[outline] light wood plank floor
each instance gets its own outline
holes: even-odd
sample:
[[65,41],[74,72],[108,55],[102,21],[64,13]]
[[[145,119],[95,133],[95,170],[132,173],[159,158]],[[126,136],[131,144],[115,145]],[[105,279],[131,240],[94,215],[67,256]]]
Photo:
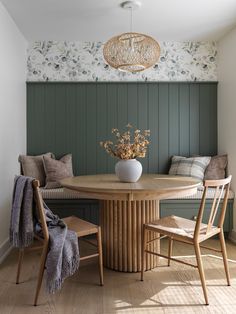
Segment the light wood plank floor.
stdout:
[[[20,285],[14,284],[16,271],[17,253],[15,249],[0,266],[0,314],[39,314],[44,313],[71,314],[75,313],[82,314],[145,313],[149,314],[156,313],[236,313],[236,262],[229,262],[232,281],[232,287],[227,287],[226,283],[222,260],[208,255],[203,257],[204,266],[206,273],[210,305],[208,306],[203,305],[204,300],[197,270],[181,264],[173,262],[170,267],[166,267],[166,260],[160,260],[160,267],[145,273],[145,282],[139,282],[140,274],[121,273],[105,269],[105,284],[103,288],[98,285],[99,279],[97,266],[95,261],[81,263],[79,272],[65,282],[61,291],[55,295],[48,295],[42,290],[37,308],[32,306],[35,289],[39,253],[31,252],[25,256]],[[194,262],[192,246],[174,243],[174,256],[184,255],[186,259]],[[236,260],[236,246],[227,241],[229,259]],[[215,247],[219,245],[218,240],[209,240],[208,244]],[[166,245],[165,240],[162,247],[165,252]],[[209,251],[203,250],[203,254],[209,254]]]

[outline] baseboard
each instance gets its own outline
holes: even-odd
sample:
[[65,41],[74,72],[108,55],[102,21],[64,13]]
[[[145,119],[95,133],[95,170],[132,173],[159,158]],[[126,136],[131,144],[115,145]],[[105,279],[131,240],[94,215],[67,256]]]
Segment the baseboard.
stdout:
[[0,246],[0,265],[8,255],[12,249],[12,246],[10,245],[9,238],[5,240]]
[[230,233],[229,238],[232,242],[236,243],[236,231],[234,230],[233,229]]

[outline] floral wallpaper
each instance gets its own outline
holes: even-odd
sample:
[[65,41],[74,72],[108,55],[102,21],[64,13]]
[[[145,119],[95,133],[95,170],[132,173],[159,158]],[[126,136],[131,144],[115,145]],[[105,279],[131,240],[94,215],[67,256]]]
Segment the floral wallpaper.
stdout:
[[55,41],[37,41],[30,44],[28,49],[27,76],[27,81],[217,81],[217,48],[215,42],[159,42],[161,49],[161,54],[158,63],[153,67],[138,73],[126,73],[112,68],[106,64],[103,58],[103,42],[77,42]]

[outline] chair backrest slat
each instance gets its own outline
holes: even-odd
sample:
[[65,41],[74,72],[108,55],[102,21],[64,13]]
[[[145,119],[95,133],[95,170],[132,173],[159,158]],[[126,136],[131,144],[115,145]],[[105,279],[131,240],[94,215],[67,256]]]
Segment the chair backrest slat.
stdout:
[[210,229],[210,225],[213,219],[213,217],[218,208],[219,204],[218,194],[219,192],[219,186],[217,186],[214,194],[214,199],[212,205],[210,214],[209,218],[208,229]]
[[205,206],[207,191],[208,191],[208,187],[205,187],[204,189],[202,198],[198,214],[195,227],[194,234],[194,238],[197,238],[200,232],[202,220],[203,215]]
[[225,190],[225,194],[223,202],[222,209],[220,215],[219,221],[218,222],[218,226],[223,226],[227,205],[229,195],[230,185],[230,181],[229,184],[226,185]]
[[219,208],[220,202],[221,202],[224,191],[225,186],[223,185],[222,184],[221,188],[217,187],[215,193],[215,198],[213,198],[217,200],[217,203],[212,205],[212,206],[210,214],[210,218],[209,219],[207,231],[210,231],[214,223],[216,216],[217,213]]
[[220,212],[220,217],[218,223],[218,227],[221,228],[223,227],[224,219],[227,205],[229,192],[229,188],[232,176],[229,176],[228,178],[220,180],[206,180],[204,183],[204,190],[202,199],[197,219],[196,224],[194,235],[194,236],[198,237],[201,230],[201,226],[204,212],[205,209],[206,197],[208,190],[208,188],[215,188],[214,198],[212,202],[212,204],[207,223],[207,227],[204,231],[205,235],[206,234],[211,231],[218,212],[220,207],[221,200],[223,199],[223,203]]

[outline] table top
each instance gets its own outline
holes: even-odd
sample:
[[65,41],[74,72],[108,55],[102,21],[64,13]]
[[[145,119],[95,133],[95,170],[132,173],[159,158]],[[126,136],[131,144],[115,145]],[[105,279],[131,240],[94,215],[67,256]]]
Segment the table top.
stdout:
[[90,175],[67,178],[60,181],[63,187],[79,192],[81,197],[111,200],[148,200],[172,198],[191,195],[197,192],[197,187],[202,183],[199,180],[189,177],[152,174],[143,174],[137,183],[128,183],[120,182],[115,174],[99,174],[97,175]]

